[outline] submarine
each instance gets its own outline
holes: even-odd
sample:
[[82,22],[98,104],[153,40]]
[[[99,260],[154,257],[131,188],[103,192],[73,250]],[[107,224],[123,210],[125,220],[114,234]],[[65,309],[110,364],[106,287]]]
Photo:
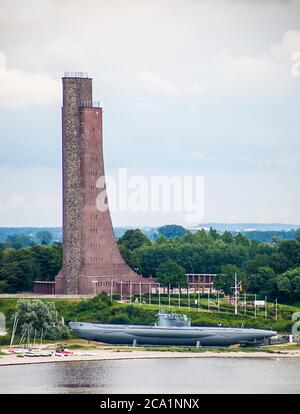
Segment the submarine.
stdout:
[[111,344],[126,345],[166,345],[189,346],[228,346],[236,344],[247,345],[261,345],[270,343],[270,338],[277,335],[277,331],[268,330],[245,328],[191,326],[191,319],[185,315],[160,311],[157,315],[157,322],[153,325],[131,325],[109,324],[103,324],[79,322],[70,322],[69,326],[76,335],[81,338]]

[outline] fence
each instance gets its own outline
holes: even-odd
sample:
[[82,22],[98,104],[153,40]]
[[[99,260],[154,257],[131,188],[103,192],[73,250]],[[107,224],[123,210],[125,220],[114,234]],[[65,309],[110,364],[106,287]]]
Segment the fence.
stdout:
[[112,299],[120,300],[127,303],[138,303],[142,305],[154,305],[156,306],[184,308],[213,312],[220,312],[233,313],[241,315],[267,319],[274,319],[276,320],[281,318],[281,309],[278,305],[277,300],[268,302],[267,297],[261,298],[256,295],[248,294],[243,294],[238,297],[236,306],[234,296],[226,296],[222,293],[218,292],[203,292],[200,290],[191,290],[178,288],[170,290],[166,292],[167,288],[152,288],[148,293],[138,294],[140,295],[129,294],[123,295],[121,299],[120,294],[111,294]]

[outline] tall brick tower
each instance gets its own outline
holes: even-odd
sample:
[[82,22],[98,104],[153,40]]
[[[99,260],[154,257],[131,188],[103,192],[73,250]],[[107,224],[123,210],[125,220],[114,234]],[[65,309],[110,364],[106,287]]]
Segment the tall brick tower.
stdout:
[[[131,292],[146,291],[151,281],[142,277],[133,271],[124,261],[119,251],[115,241],[109,209],[99,211],[97,207],[97,199],[102,191],[106,191],[103,150],[102,108],[92,100],[92,79],[81,73],[66,73],[63,80],[62,136],[63,158],[63,265],[55,281],[55,293],[60,294],[90,294],[103,291],[112,292],[128,292],[130,287]],[[101,176],[104,182],[103,188],[97,188],[97,181]]]

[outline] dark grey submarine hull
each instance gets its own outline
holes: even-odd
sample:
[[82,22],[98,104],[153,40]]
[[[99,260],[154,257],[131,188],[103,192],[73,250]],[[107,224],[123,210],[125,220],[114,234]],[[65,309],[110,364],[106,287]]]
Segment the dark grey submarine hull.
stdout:
[[223,327],[194,327],[190,326],[190,320],[184,315],[158,313],[158,322],[155,326],[135,325],[125,325],[103,324],[79,322],[72,322],[68,325],[78,337],[91,340],[112,344],[160,345],[197,346],[227,346],[235,344],[258,344],[267,343],[270,338],[277,335],[276,331],[256,329],[235,328]]

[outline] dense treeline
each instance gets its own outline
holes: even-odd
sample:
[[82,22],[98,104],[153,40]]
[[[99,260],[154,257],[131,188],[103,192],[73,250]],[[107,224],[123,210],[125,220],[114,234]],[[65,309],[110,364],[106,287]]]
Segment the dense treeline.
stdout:
[[254,293],[276,297],[280,300],[287,302],[295,302],[300,300],[300,240],[283,241],[271,244],[265,244],[250,240],[240,233],[234,236],[229,232],[225,232],[221,235],[212,228],[208,233],[203,230],[193,233],[187,233],[183,236],[171,238],[159,237],[152,243],[138,230],[131,230],[127,232],[119,239],[118,243],[124,258],[131,267],[143,275],[156,277],[164,284],[171,283],[184,286],[185,282],[184,273],[211,273],[218,274],[215,284],[229,294],[232,285],[234,273],[238,273],[239,280],[242,280],[242,288],[250,293]]
[[0,250],[0,292],[11,293],[27,291],[31,291],[34,280],[54,280],[54,278],[60,269],[62,264],[62,245],[58,243],[51,245],[36,245],[19,249],[7,248]]
[[[52,242],[61,242],[62,238],[62,227],[49,227],[41,228],[31,227],[27,228],[9,227],[0,227],[0,246],[17,248],[26,247],[35,244],[49,244]],[[230,231],[235,236],[239,231],[246,236],[249,240],[256,240],[265,243],[275,243],[281,240],[295,240],[299,234],[300,230],[292,229],[280,230],[272,229],[272,227],[278,228],[280,225],[271,225],[269,230],[261,230],[260,225],[255,223],[246,225],[233,224],[218,225],[217,227],[213,226],[218,232],[222,233],[226,230]],[[166,225],[159,227],[143,227],[141,230],[149,240],[155,240],[160,234],[166,238],[181,237],[190,230],[178,225]],[[119,238],[128,230],[124,227],[114,227],[115,238]],[[257,227],[257,230],[246,231],[244,228]]]
[[260,242],[268,243],[277,242],[283,240],[294,240],[297,236],[299,234],[299,230],[291,230],[289,231],[249,231],[242,233],[250,240],[256,240]]
[[[217,273],[216,286],[225,292],[229,293],[233,284],[233,274],[238,272],[238,277],[242,282],[242,288],[249,293],[255,293],[289,303],[300,301],[300,237],[294,240],[279,241],[271,244],[260,243],[255,240],[250,240],[240,233],[233,235],[228,231],[221,234],[212,229],[208,232],[202,230],[195,233],[181,232],[181,236],[173,237],[159,236],[152,242],[139,230],[128,230],[118,241],[118,245],[125,260],[134,270],[146,277],[152,276],[158,279],[163,285],[184,286],[186,282],[185,273]],[[6,248],[2,245],[0,252],[0,292],[12,293],[31,290],[34,280],[53,280],[61,267],[62,257],[62,249],[60,243],[50,245],[42,244],[30,246],[25,248]],[[162,233],[169,236],[171,230],[180,235],[180,229],[168,228],[164,225]]]
[[30,245],[41,243],[44,244],[48,244],[52,241],[61,241],[62,229],[59,227],[47,227],[43,228],[37,227],[0,227],[0,246],[3,245],[7,246],[8,245],[15,244],[21,247],[26,247]]

